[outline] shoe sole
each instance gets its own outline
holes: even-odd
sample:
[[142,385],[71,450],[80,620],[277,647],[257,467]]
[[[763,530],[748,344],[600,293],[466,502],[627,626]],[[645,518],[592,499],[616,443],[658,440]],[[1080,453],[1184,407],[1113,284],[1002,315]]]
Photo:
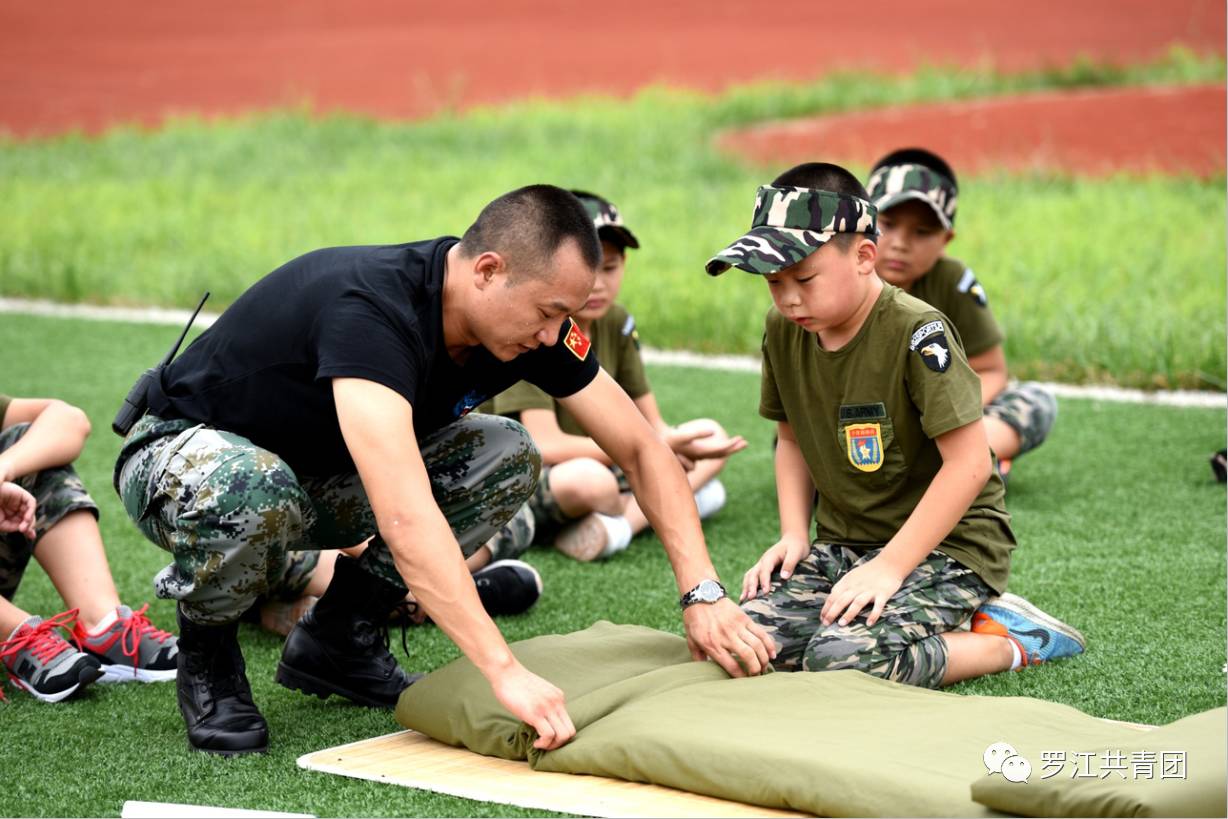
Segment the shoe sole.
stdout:
[[50,703],[57,703],[69,698],[94,682],[101,676],[101,670],[92,666],[83,669],[78,676],[78,682],[69,688],[52,694],[45,694],[17,679],[12,680],[15,686],[27,692],[41,702]]
[[261,746],[253,748],[240,750],[227,750],[213,749],[195,746],[189,739],[188,744],[189,749],[195,751],[212,755],[224,758],[229,758],[256,753],[267,753],[268,747],[267,743]]
[[591,517],[572,524],[554,540],[554,548],[569,557],[580,562],[591,562],[602,557],[607,545],[607,537],[605,528],[597,518]]
[[177,668],[163,670],[141,669],[135,669],[131,666],[112,664],[103,664],[102,673],[97,682],[103,685],[120,684],[133,682],[150,683],[176,680],[177,675]]
[[[388,703],[376,700],[288,666],[279,662],[275,675],[275,681],[284,687],[318,697],[323,700],[334,694],[343,697],[363,706],[388,709],[395,708],[396,702]],[[411,675],[411,683],[418,678]]]
[[1085,651],[1086,647],[1086,638],[1075,628],[1052,617],[1039,609],[1022,597],[1009,592],[1002,595],[995,601],[986,603],[991,606],[995,604],[1010,603],[1005,608],[1011,608],[1022,613],[1054,631],[1075,640]]

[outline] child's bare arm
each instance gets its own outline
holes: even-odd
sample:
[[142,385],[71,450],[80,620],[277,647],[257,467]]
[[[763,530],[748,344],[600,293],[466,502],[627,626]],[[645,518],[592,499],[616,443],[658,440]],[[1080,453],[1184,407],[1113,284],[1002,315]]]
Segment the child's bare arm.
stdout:
[[998,344],[988,350],[968,359],[969,366],[974,370],[981,382],[982,400],[982,405],[987,405],[1006,388],[1008,377],[1007,362],[1002,345]]
[[14,398],[9,405],[0,424],[0,428],[7,428],[15,424],[29,422],[30,426],[20,440],[0,454],[0,481],[11,480],[45,469],[70,463],[78,457],[90,432],[90,422],[82,410],[65,402],[53,399]]
[[540,450],[544,464],[551,465],[582,457],[592,458],[608,466],[614,462],[590,437],[568,434],[561,429],[554,411],[546,409],[525,409],[520,414],[520,420]]
[[809,551],[810,520],[813,510],[815,487],[791,426],[786,422],[778,422],[778,441],[775,457],[776,480],[781,528],[781,539],[766,551],[759,561],[744,574],[741,600],[753,598],[759,593],[769,591],[771,573],[779,566],[782,576],[787,578],[799,562]]
[[875,624],[889,600],[905,579],[954,528],[989,479],[993,467],[982,420],[978,420],[938,436],[935,440],[944,462],[908,519],[877,557],[850,571],[835,584],[821,613],[823,624],[828,625],[837,619],[846,625],[866,606],[874,607],[867,617],[867,625]]

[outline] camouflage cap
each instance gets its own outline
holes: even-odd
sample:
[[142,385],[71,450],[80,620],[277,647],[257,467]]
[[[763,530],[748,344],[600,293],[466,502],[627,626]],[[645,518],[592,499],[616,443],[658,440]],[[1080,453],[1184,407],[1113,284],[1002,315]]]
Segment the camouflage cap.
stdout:
[[794,187],[761,186],[758,191],[752,226],[748,232],[709,260],[705,268],[710,275],[718,275],[733,267],[757,274],[771,274],[805,259],[838,233],[861,233],[873,238],[877,236],[877,210],[873,204],[861,198],[824,190]]
[[592,219],[600,238],[625,246],[638,249],[640,245],[633,233],[626,227],[617,208],[606,199],[586,191],[574,190],[572,192],[581,202]]
[[922,201],[932,208],[944,228],[948,230],[952,229],[955,219],[958,195],[957,186],[952,179],[924,165],[909,163],[880,166],[874,171],[867,183],[867,192],[881,213],[905,201],[912,200]]

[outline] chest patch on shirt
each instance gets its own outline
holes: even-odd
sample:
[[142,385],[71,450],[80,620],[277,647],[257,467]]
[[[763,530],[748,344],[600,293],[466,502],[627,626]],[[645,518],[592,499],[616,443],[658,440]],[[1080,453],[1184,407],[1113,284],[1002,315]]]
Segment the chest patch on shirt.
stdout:
[[573,321],[569,321],[569,329],[564,339],[564,345],[581,361],[585,360],[588,354],[591,344],[590,340],[583,334]]
[[853,424],[845,428],[846,447],[850,463],[859,470],[866,472],[876,472],[883,464],[883,451],[881,435],[881,427],[879,423]]

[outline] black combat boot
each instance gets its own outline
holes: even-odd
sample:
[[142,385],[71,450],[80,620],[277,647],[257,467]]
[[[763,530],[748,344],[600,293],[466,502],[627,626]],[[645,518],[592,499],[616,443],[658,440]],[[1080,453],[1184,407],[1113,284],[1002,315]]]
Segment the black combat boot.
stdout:
[[226,756],[266,751],[268,744],[268,725],[253,701],[237,636],[238,623],[216,626],[208,626],[192,623],[180,612],[178,617],[179,629],[177,669],[177,692],[179,706],[187,728],[189,744],[195,749]]
[[396,586],[361,569],[356,560],[338,556],[330,585],[315,605],[295,626],[286,639],[275,679],[280,685],[324,698],[335,693],[365,706],[394,708],[401,692],[423,675],[407,675],[398,665],[387,644],[388,617],[406,593]]

